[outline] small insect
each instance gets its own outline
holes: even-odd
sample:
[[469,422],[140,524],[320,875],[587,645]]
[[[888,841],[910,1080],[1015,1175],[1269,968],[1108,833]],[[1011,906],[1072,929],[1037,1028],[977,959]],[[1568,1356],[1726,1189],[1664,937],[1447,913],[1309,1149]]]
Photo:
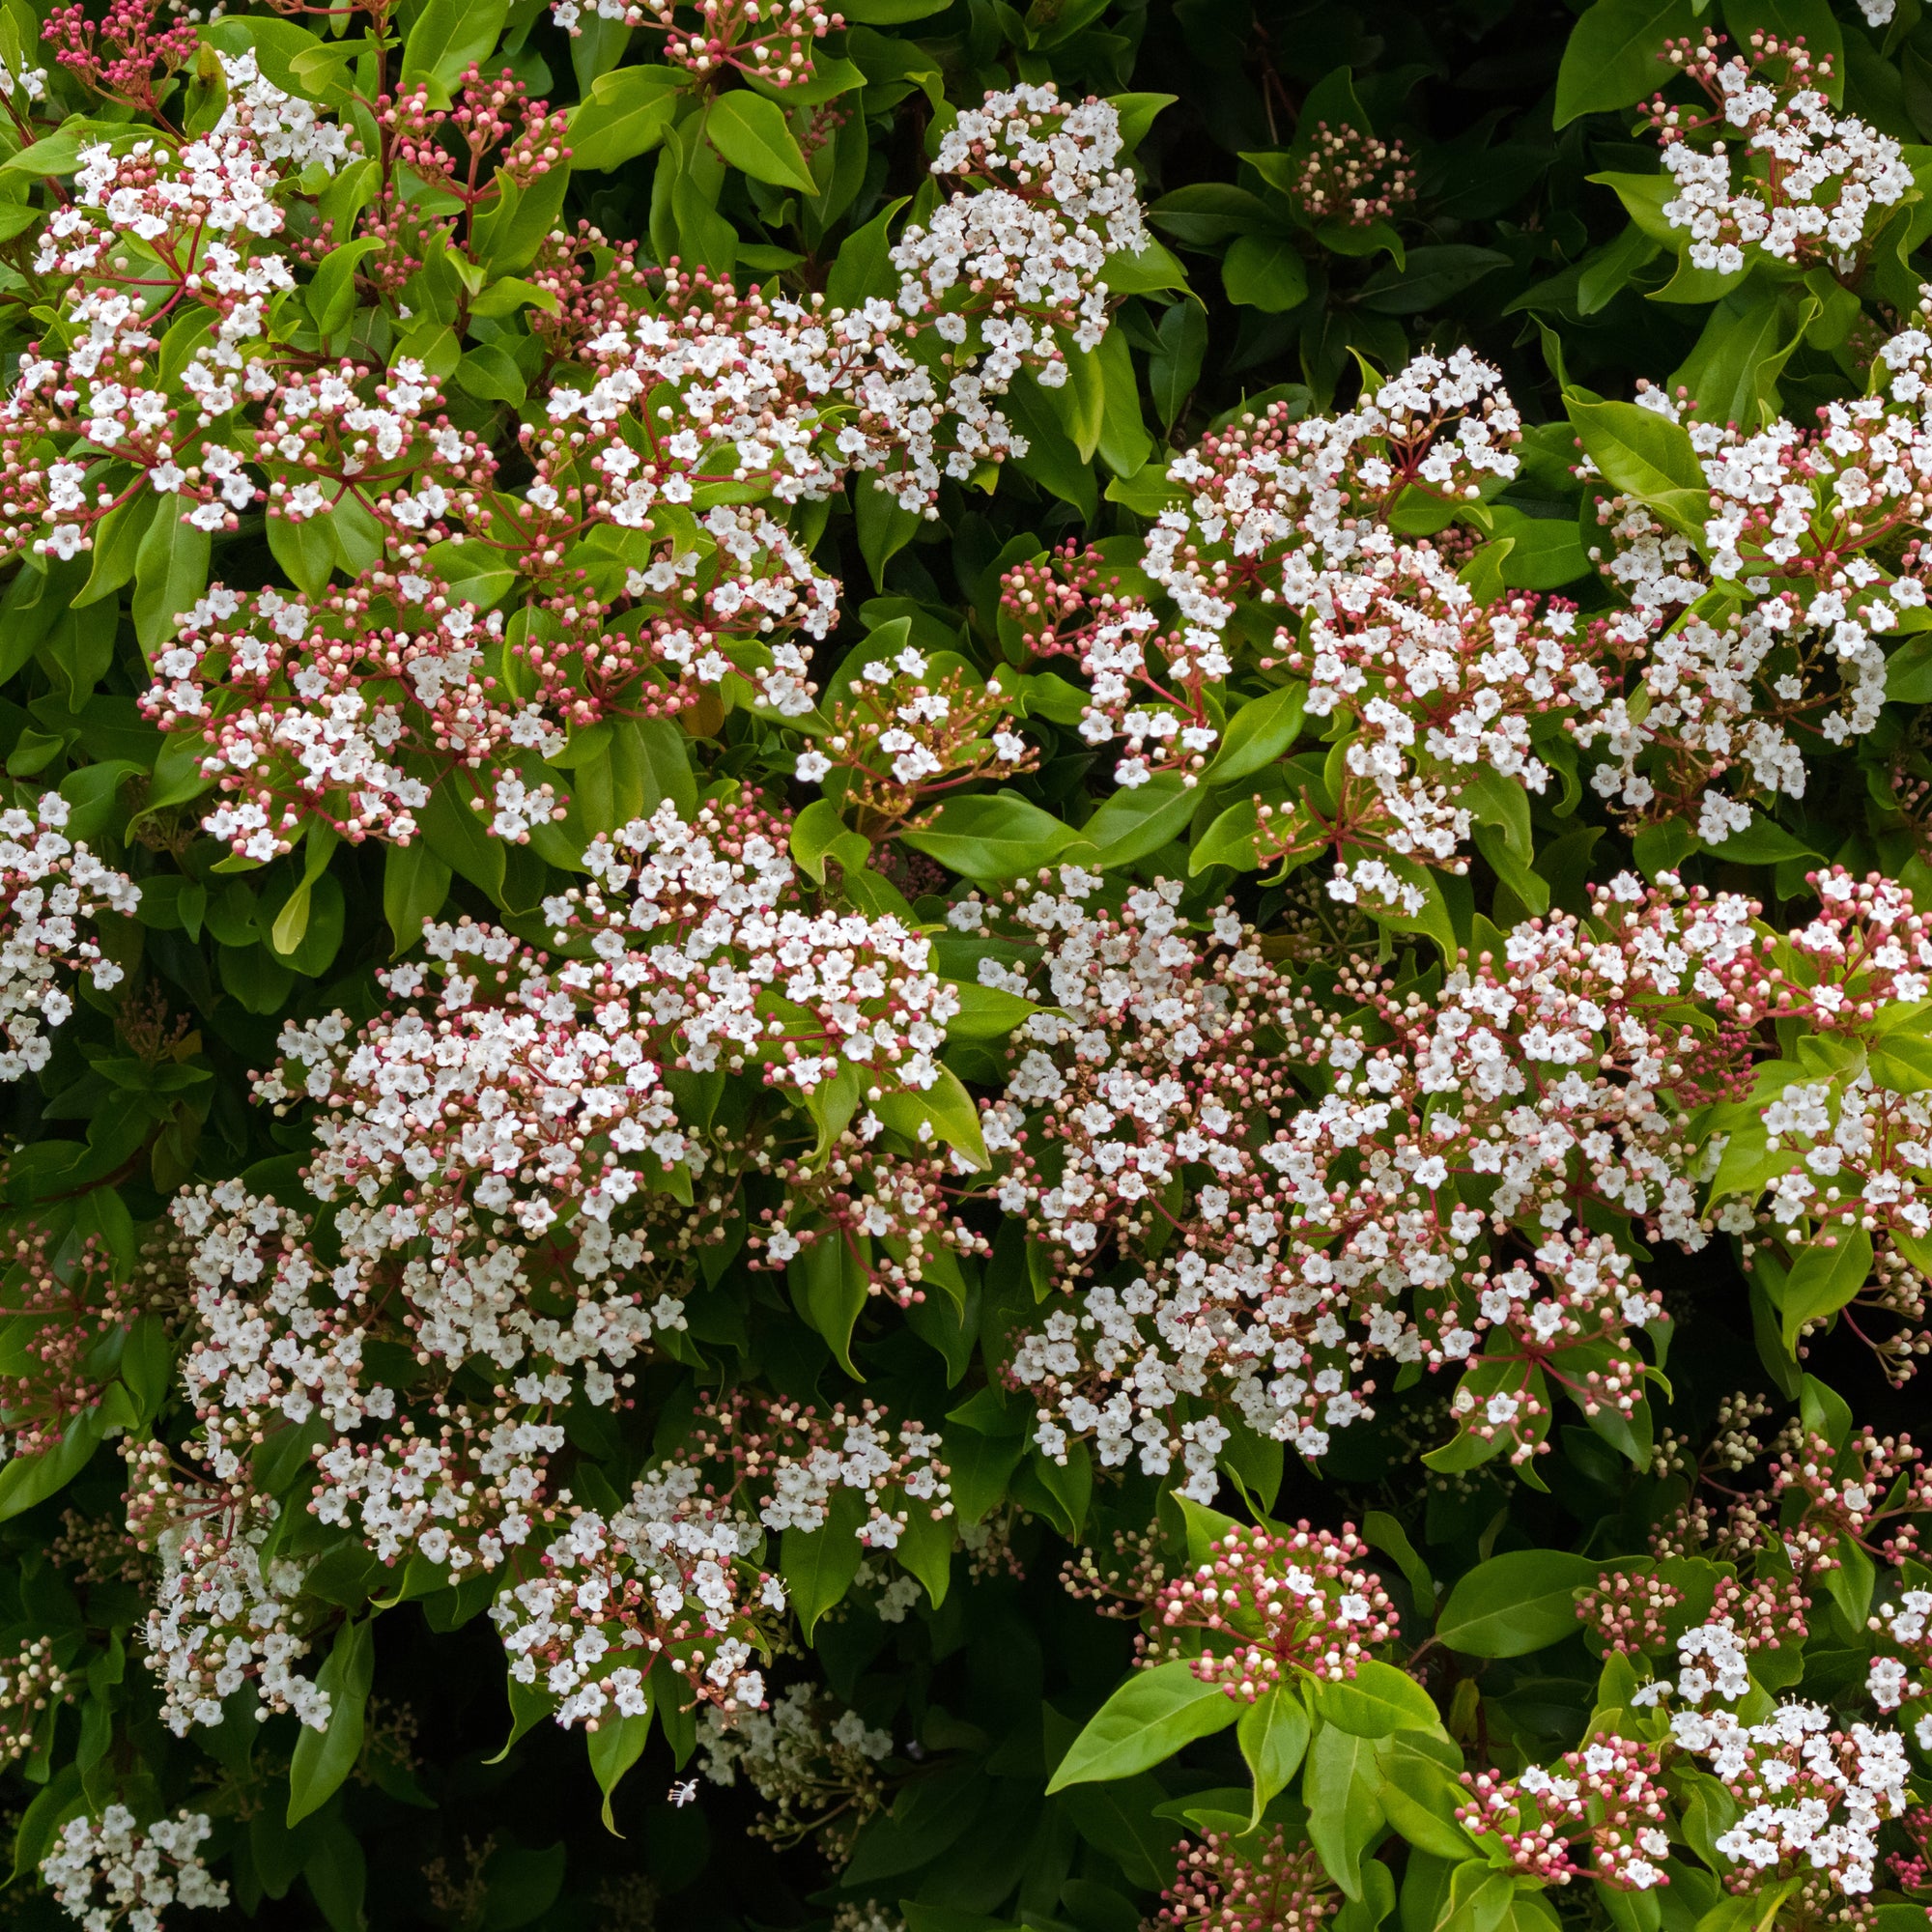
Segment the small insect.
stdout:
[[669,1802],[680,1808],[694,1801],[697,1795],[698,1781],[696,1777],[685,1781],[672,1783],[668,1794]]

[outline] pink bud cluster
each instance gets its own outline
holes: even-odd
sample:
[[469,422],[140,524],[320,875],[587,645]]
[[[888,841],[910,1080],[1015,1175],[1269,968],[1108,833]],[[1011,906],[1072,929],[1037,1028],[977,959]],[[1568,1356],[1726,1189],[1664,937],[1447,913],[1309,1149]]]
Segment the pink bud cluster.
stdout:
[[117,1282],[114,1260],[99,1237],[55,1239],[45,1229],[30,1226],[17,1234],[5,1251],[6,1270],[0,1281],[0,1321],[12,1322],[17,1368],[0,1378],[0,1423],[9,1459],[38,1455],[57,1446],[76,1418],[98,1402],[103,1391],[96,1353],[118,1335],[124,1337],[141,1311],[142,1295]]
[[1595,1587],[1579,1593],[1577,1605],[1577,1617],[1608,1653],[1631,1655],[1661,1649],[1667,1643],[1669,1615],[1685,1601],[1684,1592],[1660,1576],[1619,1571],[1602,1573]]
[[110,0],[103,17],[97,24],[77,3],[51,9],[43,32],[59,64],[76,74],[88,88],[110,99],[151,113],[158,111],[159,94],[166,92],[166,77],[194,59],[199,45],[193,15],[185,12],[178,0],[171,0],[167,11],[177,15],[170,24],[158,28],[159,0]]
[[1493,1772],[1463,1773],[1470,1801],[1457,1810],[1458,1821],[1478,1839],[1492,1838],[1512,1869],[1548,1885],[1567,1885],[1579,1870],[1572,1856],[1573,1844],[1589,1843],[1593,1878],[1618,1890],[1647,1890],[1669,1883],[1662,1867],[1671,1851],[1659,1752],[1653,1746],[1605,1734],[1564,1756],[1554,1770],[1533,1765],[1512,1778]]
[[778,88],[804,86],[815,73],[812,43],[845,25],[841,14],[827,12],[811,0],[697,0],[691,6],[677,0],[552,0],[552,17],[574,38],[582,36],[584,15],[663,34],[663,60],[704,79],[732,71]]
[[27,1756],[50,1728],[48,1714],[74,1700],[73,1679],[55,1660],[53,1637],[41,1635],[26,1639],[0,1656],[0,1767]]
[[1344,1904],[1312,1845],[1291,1841],[1285,1826],[1272,1823],[1257,1836],[1209,1832],[1176,1845],[1177,1873],[1162,1894],[1162,1906],[1153,1923],[1176,1932],[1317,1932]]
[[1337,1683],[1354,1678],[1360,1660],[1397,1637],[1398,1625],[1389,1597],[1373,1572],[1364,1567],[1369,1549],[1349,1524],[1338,1534],[1312,1529],[1305,1520],[1284,1533],[1236,1526],[1226,1531],[1206,1562],[1161,1587],[1150,1603],[1152,1633],[1141,1640],[1141,1662],[1153,1664],[1182,1655],[1200,1682],[1220,1687],[1231,1699],[1253,1704],[1280,1685],[1293,1689],[1298,1673]]
[[1336,220],[1349,227],[1362,228],[1387,218],[1415,199],[1416,172],[1401,140],[1379,138],[1345,122],[1334,125],[1320,121],[1310,134],[1298,128],[1297,136],[1307,133],[1307,151],[1294,180],[1293,197],[1310,221]]

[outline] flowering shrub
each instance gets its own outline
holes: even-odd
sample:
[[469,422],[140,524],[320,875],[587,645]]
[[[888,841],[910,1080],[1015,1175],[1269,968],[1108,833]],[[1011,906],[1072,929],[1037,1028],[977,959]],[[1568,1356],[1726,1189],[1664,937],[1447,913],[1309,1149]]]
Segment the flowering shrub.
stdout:
[[1288,0],[1000,7],[970,0],[348,0],[329,6],[0,3],[0,1753],[22,1924],[638,1932],[1909,1932],[1932,1913],[1932,1497],[1915,1374],[1932,1347],[1931,25],[1890,0],[1341,11]]

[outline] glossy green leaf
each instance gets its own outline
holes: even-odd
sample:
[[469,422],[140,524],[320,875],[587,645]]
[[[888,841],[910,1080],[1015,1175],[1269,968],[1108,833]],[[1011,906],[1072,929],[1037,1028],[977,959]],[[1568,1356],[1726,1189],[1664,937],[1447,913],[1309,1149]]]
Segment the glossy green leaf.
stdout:
[[1237,1720],[1238,1709],[1218,1687],[1203,1684],[1182,1662],[1175,1661],[1130,1675],[1088,1723],[1061,1762],[1048,1784],[1049,1794],[1074,1784],[1128,1777],[1163,1762],[1193,1741],[1229,1727]]

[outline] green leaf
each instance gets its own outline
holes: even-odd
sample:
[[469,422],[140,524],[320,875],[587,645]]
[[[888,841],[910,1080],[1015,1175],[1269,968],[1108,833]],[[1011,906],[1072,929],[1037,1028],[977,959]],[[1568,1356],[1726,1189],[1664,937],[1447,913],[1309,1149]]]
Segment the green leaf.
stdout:
[[1510,257],[1495,250],[1463,242],[1412,247],[1402,266],[1390,265],[1378,270],[1363,287],[1359,298],[1362,307],[1373,312],[1391,315],[1412,315],[1437,307],[1510,263]]
[[1481,765],[1463,781],[1463,796],[1477,822],[1497,827],[1504,833],[1509,848],[1518,859],[1527,862],[1533,855],[1533,838],[1528,795],[1520,783],[1487,765]]
[[756,181],[793,188],[815,199],[819,189],[788,127],[783,111],[774,102],[748,91],[734,91],[714,99],[705,117],[703,132],[727,163]]
[[523,404],[527,391],[523,373],[511,355],[498,343],[485,343],[472,346],[463,355],[453,376],[457,385],[478,400],[502,402],[514,407]]
[[80,151],[95,144],[102,138],[100,130],[77,117],[54,132],[31,143],[0,163],[0,172],[50,178],[72,174],[78,169]]
[[1162,316],[1156,331],[1158,345],[1149,358],[1149,381],[1151,397],[1163,427],[1171,432],[1199,381],[1208,346],[1206,311],[1194,300],[1181,300],[1171,305]]
[[210,533],[182,520],[180,497],[164,495],[137,553],[132,611],[138,642],[151,656],[173,635],[180,615],[191,608],[207,589],[211,544]]
[[275,515],[267,520],[267,533],[270,553],[298,588],[311,600],[321,598],[336,566],[336,546],[326,515],[298,520]]
[[1440,1733],[1441,1721],[1433,1699],[1421,1684],[1392,1664],[1371,1658],[1360,1661],[1353,1680],[1316,1680],[1309,1689],[1315,1712],[1326,1722],[1359,1737],[1379,1738],[1404,1730]]
[[1772,1300],[1780,1313],[1782,1337],[1787,1350],[1795,1350],[1801,1331],[1807,1321],[1818,1321],[1847,1305],[1865,1286],[1871,1275],[1874,1242],[1863,1228],[1837,1226],[1814,1235],[1782,1281],[1770,1289]]
[[1230,718],[1217,752],[1203,776],[1203,781],[1220,784],[1241,779],[1278,760],[1299,736],[1304,719],[1308,686],[1298,680],[1242,703]]
[[1309,288],[1306,267],[1294,240],[1284,231],[1240,234],[1222,259],[1223,282],[1231,301],[1270,313],[1281,313],[1298,306],[1307,298]]
[[1713,310],[1691,354],[1669,379],[1670,391],[1686,390],[1697,401],[1703,418],[1719,423],[1734,423],[1750,435],[1781,413],[1781,399],[1777,379],[1821,307],[1816,298],[1804,289],[1764,287],[1754,282],[1726,295]]
[[463,781],[452,773],[431,786],[428,804],[417,813],[422,835],[433,853],[456,873],[478,886],[494,899],[501,900],[506,856],[502,842],[488,833],[484,814],[470,807],[468,794],[457,789]]
[[71,600],[70,611],[78,610],[105,598],[126,584],[134,574],[140,545],[156,510],[168,499],[145,489],[110,512],[94,530],[91,568],[84,587]]
[[883,591],[886,565],[912,541],[923,521],[918,513],[904,508],[875,477],[862,474],[854,479],[854,508],[861,552],[875,589]]
[[1587,576],[1592,568],[1582,543],[1575,517],[1567,513],[1560,517],[1532,516],[1506,503],[1489,506],[1492,539],[1510,539],[1510,549],[1501,561],[1500,580],[1505,589],[1549,590]]
[[1363,1898],[1362,1858],[1384,1828],[1385,1818],[1376,1796],[1382,1780],[1374,1742],[1326,1724],[1317,1731],[1308,1752],[1301,1792],[1308,1811],[1308,1836],[1329,1876],[1351,1900]]
[[59,1492],[86,1466],[99,1443],[100,1422],[96,1410],[85,1410],[69,1424],[58,1445],[35,1455],[14,1457],[0,1467],[0,1521],[20,1514]]
[[1549,1548],[1506,1552],[1481,1563],[1458,1580],[1441,1608],[1435,1634],[1443,1645],[1463,1655],[1490,1658],[1520,1657],[1561,1640],[1578,1628],[1573,1592],[1596,1582],[1604,1565],[1586,1558]]
[[1710,494],[1688,432],[1656,412],[1632,404],[1587,400],[1573,390],[1564,397],[1566,411],[1586,451],[1610,486],[1635,497],[1679,529],[1701,540]]
[[793,821],[790,838],[791,855],[814,883],[824,884],[826,860],[835,858],[846,870],[864,867],[871,852],[870,842],[845,825],[831,801],[820,797],[805,808]]
[[1110,868],[1131,864],[1169,844],[1185,828],[1202,794],[1199,785],[1187,786],[1179,774],[1159,773],[1139,786],[1120,789],[1107,799],[1082,828],[1081,836],[1099,847],[1099,865]]
[[984,1170],[988,1164],[978,1109],[955,1073],[943,1065],[933,1085],[927,1090],[907,1089],[884,1094],[872,1107],[885,1124],[920,1145],[931,1145],[935,1140],[954,1149],[975,1170]]
[[286,1822],[291,1828],[320,1808],[341,1787],[360,1757],[364,1735],[366,1705],[373,1679],[374,1656],[372,1620],[366,1618],[343,1623],[317,1679],[319,1688],[330,1695],[330,1711],[325,1731],[302,1725],[293,1753]]
[[1075,443],[1063,425],[1058,409],[1032,374],[1021,374],[1008,391],[1004,404],[1006,413],[1027,441],[1026,454],[1009,459],[1026,475],[1078,510],[1084,520],[1091,522],[1097,512],[1098,495],[1093,467],[1081,459]]
[[1053,1775],[1047,1788],[1050,1795],[1070,1785],[1129,1777],[1166,1760],[1193,1741],[1227,1728],[1237,1720],[1238,1707],[1220,1688],[1204,1684],[1179,1660],[1129,1676],[1086,1725]]
[[1192,842],[1189,859],[1189,875],[1197,875],[1211,866],[1220,865],[1238,870],[1253,870],[1258,867],[1257,840],[1262,827],[1259,812],[1253,800],[1238,800],[1219,813]]
[[802,1317],[827,1341],[839,1364],[856,1378],[860,1378],[850,1357],[851,1335],[869,1294],[868,1273],[851,1250],[847,1234],[835,1225],[791,1259],[786,1269],[793,1299]]
[[974,881],[988,884],[1020,877],[1061,860],[1077,848],[1092,856],[1091,841],[1038,807],[1011,793],[953,798],[943,803],[928,828],[902,836],[901,841]]
[[[1082,464],[1091,464],[1098,448],[1105,418],[1105,384],[1097,351],[1076,350],[1065,358],[1066,380],[1057,387],[1040,391],[1051,403]],[[1110,338],[1120,340],[1118,331],[1110,331]]]
[[591,1768],[602,1796],[602,1820],[607,1830],[618,1836],[611,1810],[611,1798],[618,1783],[642,1753],[651,1728],[652,1711],[647,1708],[642,1714],[619,1715],[607,1711],[596,1730],[587,1733],[586,1744]]
[[276,954],[294,964],[308,932],[316,885],[323,875],[340,837],[327,827],[318,824],[310,827],[303,850],[303,868],[300,878],[276,914],[270,928],[270,943]]
[[819,1619],[846,1595],[866,1551],[857,1537],[865,1520],[864,1507],[856,1492],[842,1486],[834,1492],[823,1527],[808,1531],[793,1525],[782,1532],[780,1572],[803,1634],[808,1643]]
[[305,295],[311,317],[323,337],[331,337],[346,327],[353,316],[355,304],[355,271],[357,264],[373,251],[384,245],[379,237],[360,237],[331,248],[318,266]]
[[573,170],[607,171],[656,148],[686,99],[692,77],[684,69],[642,65],[621,68],[600,76],[571,115],[568,135]]
[[1000,988],[983,986],[968,981],[954,981],[952,990],[959,1002],[959,1010],[947,1025],[949,1038],[975,1039],[1001,1039],[1009,1036],[1033,1013],[1041,1009],[1035,1002]]
[[1428,1566],[1396,1518],[1384,1511],[1369,1511],[1363,1520],[1362,1536],[1370,1546],[1393,1559],[1408,1585],[1418,1610],[1426,1613],[1433,1608],[1435,1597],[1435,1581]]
[[1559,128],[1585,113],[1626,108],[1643,99],[1674,72],[1662,56],[1667,41],[1695,35],[1699,29],[1693,0],[1596,0],[1569,31],[1558,73],[1553,123]]
[[1457,1822],[1456,1813],[1468,1795],[1460,1782],[1463,1753],[1443,1735],[1411,1729],[1392,1733],[1378,1742],[1377,1756],[1384,1778],[1378,1799],[1390,1825],[1411,1844],[1435,1856],[1460,1860],[1469,1855],[1470,1842]]
[[437,917],[448,896],[452,871],[419,837],[406,845],[390,842],[384,853],[384,908],[395,944],[395,952],[398,956],[419,941],[425,924]]
[[492,1765],[504,1761],[518,1741],[538,1723],[554,1715],[558,1700],[540,1683],[526,1685],[511,1676],[505,1680],[505,1690],[512,1716],[512,1726],[510,1734],[501,1749],[485,1763]]
[[826,298],[830,306],[851,310],[872,296],[889,296],[896,286],[896,277],[890,265],[890,227],[908,198],[899,197],[887,204],[875,216],[844,238],[826,280]]
[[448,94],[472,63],[484,65],[496,47],[509,11],[509,0],[427,0],[405,38],[401,81],[428,80],[440,89],[446,105]]
[[1727,860],[1749,865],[1774,865],[1789,859],[1820,860],[1824,857],[1804,841],[1759,812],[1753,812],[1750,825],[1715,843],[1707,842],[1705,848]]
[[[1081,1836],[1117,1863],[1131,1884],[1143,1889],[1156,1890],[1171,1878],[1173,1869],[1173,1831],[1154,1811],[1166,1797],[1161,1785],[1150,1773],[1135,1777],[1106,1782],[1069,1785],[1057,1796],[1057,1807],[1070,1817]],[[1130,1915],[1122,1932],[1138,1932],[1138,1916]]]
[[312,1834],[312,1846],[301,1869],[303,1877],[331,1932],[365,1932],[366,1861],[359,1841],[338,1815],[319,1821]]
[[[527,185],[519,185],[498,173],[499,198],[487,214],[476,223],[474,248],[488,273],[493,276],[514,273],[527,267],[546,240],[556,230],[571,170],[559,161]],[[424,363],[437,373],[426,355]]]
[[1182,247],[1207,250],[1252,231],[1266,229],[1272,220],[1267,205],[1255,194],[1228,183],[1206,182],[1182,186],[1159,198],[1148,207],[1148,215]]
[[1312,1729],[1307,1710],[1291,1685],[1275,1684],[1239,1715],[1236,1738],[1254,1783],[1254,1805],[1249,1829],[1259,1829],[1265,1806],[1287,1786],[1300,1766]]

